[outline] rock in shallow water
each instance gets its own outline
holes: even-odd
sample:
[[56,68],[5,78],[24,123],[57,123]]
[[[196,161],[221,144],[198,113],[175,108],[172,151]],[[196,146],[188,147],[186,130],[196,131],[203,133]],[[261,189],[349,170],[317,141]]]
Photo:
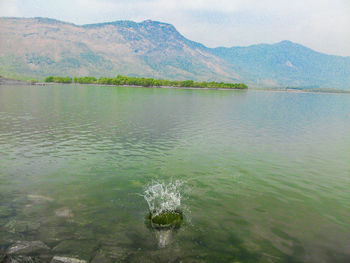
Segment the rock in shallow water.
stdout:
[[51,259],[51,263],[87,263],[87,261],[74,258],[64,257],[58,256],[54,256],[52,260]]
[[57,245],[57,246],[53,248],[53,252],[57,255],[58,254],[64,256],[72,256],[84,259],[85,260],[90,260],[90,258],[93,253],[97,249],[98,245],[95,240],[65,240],[61,242]]
[[149,213],[148,218],[150,220],[151,226],[152,228],[159,229],[175,228],[176,229],[180,227],[183,221],[183,214],[181,211],[175,210],[173,211],[166,211],[159,214],[154,214],[151,212]]
[[9,255],[32,255],[47,254],[50,252],[50,248],[41,241],[19,241],[9,247],[7,251],[8,256]]
[[0,230],[1,231],[0,238],[0,247],[5,248],[9,247],[9,246],[21,238],[20,234],[7,232]]
[[1,205],[0,208],[0,218],[5,217],[9,217],[12,213],[13,215],[13,210],[12,208],[7,206]]
[[73,216],[73,215],[72,211],[68,208],[64,207],[64,208],[57,209],[55,212],[56,216],[63,218],[72,218]]
[[99,251],[99,253],[98,251],[91,262],[92,263],[111,263],[113,262],[112,259],[108,258],[103,251]]
[[5,263],[35,263],[39,261],[35,261],[33,258],[26,256],[11,256],[7,255],[3,260],[3,261],[0,262]]
[[5,226],[5,228],[8,232],[13,233],[17,233],[32,232],[38,230],[40,226],[40,224],[36,222],[30,222],[14,220],[10,220]]
[[37,195],[31,194],[26,197],[31,201],[36,202],[34,203],[45,202],[51,202],[55,200],[53,199],[52,198],[40,195]]

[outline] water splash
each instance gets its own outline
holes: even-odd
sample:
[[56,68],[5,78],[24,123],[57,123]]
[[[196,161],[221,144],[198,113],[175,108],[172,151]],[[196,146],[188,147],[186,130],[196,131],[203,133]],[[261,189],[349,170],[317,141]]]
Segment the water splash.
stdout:
[[144,198],[148,204],[150,212],[155,216],[168,211],[173,211],[177,210],[181,208],[181,204],[182,194],[181,194],[183,182],[178,180],[169,183],[161,182],[152,182],[145,190],[144,194]]

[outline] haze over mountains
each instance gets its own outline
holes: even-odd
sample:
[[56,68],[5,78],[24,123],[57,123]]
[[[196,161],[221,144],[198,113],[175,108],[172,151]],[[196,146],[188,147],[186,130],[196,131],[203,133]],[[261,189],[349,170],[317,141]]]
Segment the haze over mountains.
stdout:
[[298,44],[288,41],[283,41],[273,45],[262,44],[245,47],[219,48],[208,48],[201,44],[187,39],[178,32],[175,27],[169,24],[147,20],[140,23],[129,21],[120,21],[80,26],[48,18],[0,18],[0,74],[6,76],[23,76],[35,78],[40,78],[50,75],[112,77],[118,74],[168,79],[243,82],[251,86],[282,87],[290,86],[350,89],[350,57],[333,56],[317,52]]

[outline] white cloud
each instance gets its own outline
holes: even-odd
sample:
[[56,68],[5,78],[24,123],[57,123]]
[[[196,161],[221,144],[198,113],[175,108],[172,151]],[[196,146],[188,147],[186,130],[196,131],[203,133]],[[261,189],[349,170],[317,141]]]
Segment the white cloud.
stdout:
[[119,8],[119,6],[118,2],[116,2],[105,0],[76,0],[75,3],[72,1],[74,5],[75,5],[84,10],[89,9],[87,10],[92,10],[97,13],[100,12],[105,12],[108,10],[114,10],[117,8]]
[[19,11],[18,6],[18,4],[17,0],[0,0],[0,16],[10,16],[8,17],[15,16],[20,16],[21,14]]
[[120,20],[130,20],[139,21],[150,19],[171,23],[182,33],[191,40],[198,41],[209,46],[221,46],[246,45],[264,42],[273,43],[286,39],[300,43],[323,52],[341,55],[350,55],[350,0],[344,0],[215,0],[59,0],[0,0],[1,6],[1,16],[17,16],[22,15],[27,17],[40,16],[50,17],[79,24],[93,23]]
[[240,0],[190,0],[192,1],[184,0],[171,1],[167,0],[155,0],[154,4],[168,10],[185,10],[196,11],[200,10],[218,12],[228,13],[232,12],[237,11],[243,6],[244,1]]

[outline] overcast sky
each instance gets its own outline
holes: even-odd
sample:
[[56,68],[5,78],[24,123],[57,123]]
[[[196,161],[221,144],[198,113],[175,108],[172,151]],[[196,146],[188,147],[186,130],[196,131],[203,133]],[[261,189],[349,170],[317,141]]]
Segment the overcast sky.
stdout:
[[0,0],[0,16],[36,17],[37,16],[53,18],[77,24],[84,24],[120,20],[132,20],[137,22],[149,19],[170,23],[174,25],[184,36],[192,40],[200,42],[210,47],[223,46],[244,46],[259,43],[274,43],[284,40],[290,40],[304,45],[321,52],[338,55],[350,56],[350,0]]

